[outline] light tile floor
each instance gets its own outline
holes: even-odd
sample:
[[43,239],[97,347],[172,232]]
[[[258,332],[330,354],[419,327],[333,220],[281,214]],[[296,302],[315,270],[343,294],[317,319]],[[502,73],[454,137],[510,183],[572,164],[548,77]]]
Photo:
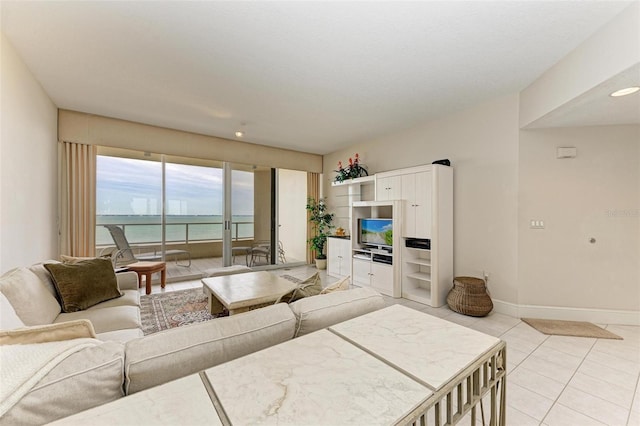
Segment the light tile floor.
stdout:
[[[616,340],[543,335],[517,318],[497,313],[481,318],[465,316],[451,311],[448,307],[434,308],[408,300],[385,297],[387,305],[400,304],[497,337],[507,342],[507,424],[515,426],[534,425],[561,426],[605,425],[622,426],[640,426],[640,327],[598,324],[603,327],[621,336],[624,340]],[[286,274],[303,279],[318,271],[312,265],[271,271],[280,275]],[[172,291],[202,286],[200,280],[168,283],[164,291]],[[337,280],[320,270],[324,286]],[[155,285],[154,293],[161,290]],[[464,418],[462,424],[469,424]]]

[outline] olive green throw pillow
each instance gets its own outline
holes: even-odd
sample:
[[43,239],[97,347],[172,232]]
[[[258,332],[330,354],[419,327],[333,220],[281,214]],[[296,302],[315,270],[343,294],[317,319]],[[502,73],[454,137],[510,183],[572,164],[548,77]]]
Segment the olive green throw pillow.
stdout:
[[96,258],[84,260],[71,264],[44,264],[45,268],[51,273],[61,305],[62,312],[75,312],[83,310],[102,302],[123,296],[118,287],[116,276],[111,261],[107,259]]
[[317,295],[322,291],[322,285],[320,275],[317,271],[315,274],[298,284],[296,288],[290,292],[282,296],[276,303],[282,302],[291,303],[302,298]]

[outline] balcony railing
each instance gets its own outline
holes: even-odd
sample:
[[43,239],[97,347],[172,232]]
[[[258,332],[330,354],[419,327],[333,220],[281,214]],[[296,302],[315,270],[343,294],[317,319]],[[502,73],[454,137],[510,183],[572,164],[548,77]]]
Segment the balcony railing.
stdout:
[[[223,229],[223,222],[176,222],[166,223],[166,243],[172,243],[211,242],[222,241]],[[155,222],[147,222],[125,223],[109,222],[108,224],[122,227],[130,244],[161,244],[162,224]],[[232,241],[251,240],[254,234],[253,221],[232,222]],[[99,247],[113,244],[113,240],[104,226],[108,223],[101,223],[96,225],[96,244]]]

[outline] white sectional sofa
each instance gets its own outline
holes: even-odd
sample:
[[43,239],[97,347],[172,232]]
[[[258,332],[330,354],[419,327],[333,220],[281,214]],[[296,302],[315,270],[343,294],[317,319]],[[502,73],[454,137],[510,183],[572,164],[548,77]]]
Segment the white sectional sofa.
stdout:
[[[98,339],[78,339],[40,344],[45,345],[65,344],[68,354],[47,369],[45,374],[37,375],[27,389],[14,402],[0,401],[0,425],[44,424],[115,400],[130,394],[180,378],[302,335],[384,307],[383,297],[372,289],[360,288],[304,298],[289,305],[282,303],[211,321],[167,330],[142,337],[128,338],[141,335],[139,317],[128,308],[137,309],[139,299],[129,295],[132,305],[108,306],[91,308],[69,318],[47,305],[48,315],[36,320],[30,318],[29,323],[57,322],[80,317],[94,321]],[[17,275],[10,275],[9,280],[28,278],[30,285],[37,283],[31,275],[23,270]],[[34,309],[15,306],[15,312],[21,320],[23,314],[34,315]],[[128,276],[118,274],[123,290],[133,283]],[[40,296],[37,303],[52,305],[50,299]],[[3,304],[8,300],[12,303],[17,299],[10,291]],[[5,276],[0,281],[0,290],[3,294],[6,286]],[[26,292],[20,301],[37,295]],[[117,326],[109,327],[109,318],[114,318]],[[45,285],[41,284],[40,292],[48,292]],[[68,345],[78,345],[69,352]],[[34,267],[26,269],[35,274]]]

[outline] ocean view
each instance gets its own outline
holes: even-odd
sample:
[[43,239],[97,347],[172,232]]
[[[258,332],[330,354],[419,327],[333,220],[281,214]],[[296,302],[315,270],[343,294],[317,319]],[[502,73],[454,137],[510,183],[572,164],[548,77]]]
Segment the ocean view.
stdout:
[[[103,225],[111,224],[124,225],[126,237],[130,244],[157,243],[161,242],[161,215],[96,215],[96,246],[115,245],[107,229]],[[166,235],[167,242],[185,242],[188,230],[188,241],[221,240],[223,231],[222,215],[166,215],[167,224]],[[245,216],[232,216],[232,238],[253,238],[254,230],[254,216],[243,215]]]

